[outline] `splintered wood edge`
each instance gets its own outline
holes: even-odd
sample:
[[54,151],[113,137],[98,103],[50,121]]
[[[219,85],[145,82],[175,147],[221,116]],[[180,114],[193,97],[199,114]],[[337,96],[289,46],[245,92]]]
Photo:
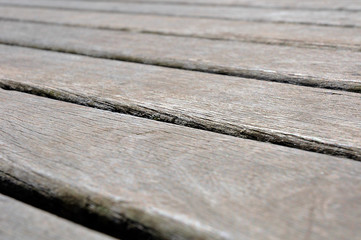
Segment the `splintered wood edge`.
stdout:
[[269,132],[256,128],[247,128],[234,125],[226,125],[209,121],[199,118],[184,117],[182,118],[155,110],[130,103],[128,104],[118,102],[80,93],[76,93],[62,90],[57,88],[43,87],[32,84],[20,83],[15,81],[0,79],[0,88],[7,90],[14,90],[27,93],[82,105],[115,112],[123,113],[159,121],[195,128],[237,137],[250,139],[277,144],[314,152],[349,158],[354,160],[361,161],[361,154],[360,149],[352,147],[344,147],[339,145],[322,142],[315,139],[306,139],[300,136],[282,133],[273,131]]

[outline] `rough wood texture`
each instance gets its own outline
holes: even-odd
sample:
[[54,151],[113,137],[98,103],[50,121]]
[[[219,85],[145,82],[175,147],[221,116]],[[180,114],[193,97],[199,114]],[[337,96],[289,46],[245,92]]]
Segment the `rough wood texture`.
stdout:
[[78,206],[117,221],[123,221],[125,217],[153,229],[158,235],[167,239],[290,239],[325,239],[329,240],[356,239],[360,236],[361,212],[361,166],[359,162],[248,140],[213,133],[85,107],[16,92],[5,92],[0,90],[0,131],[0,176],[3,181],[10,181],[51,198],[71,201]]
[[[101,240],[109,240],[114,239],[109,237],[85,228],[60,218],[40,210],[24,204],[13,199],[0,194],[0,239],[5,240],[61,240],[78,239]],[[4,148],[0,147],[0,158],[2,162],[4,159]],[[1,141],[3,141],[5,132],[2,130],[0,137]],[[4,100],[4,94],[1,99]],[[3,173],[0,173],[1,178]],[[4,169],[0,169],[1,172]]]
[[361,27],[361,13],[352,11],[338,11],[326,10],[314,11],[291,9],[287,9],[281,10],[273,9],[247,8],[227,6],[197,6],[166,4],[143,4],[127,2],[120,2],[72,1],[33,0],[32,1],[24,0],[0,0],[0,4],[11,6],[20,6],[39,7],[65,9],[70,9],[113,12],[117,12],[134,14],[134,13],[167,15],[172,16],[177,16],[201,18],[213,18],[235,20],[241,20],[267,22],[285,22],[302,24],[353,27]]
[[277,9],[281,8],[288,9],[292,8],[312,10],[316,10],[327,9],[341,11],[361,11],[361,1],[357,0],[317,0],[289,1],[291,0],[82,0],[85,1],[107,1],[124,2],[147,3],[157,3],[178,4],[201,5],[205,5],[216,6],[220,5],[233,6],[248,7],[269,8],[273,8]]
[[95,29],[40,24],[5,21],[0,23],[0,42],[10,44],[51,50],[68,52],[92,56],[144,63],[163,66],[225,74],[229,75],[283,82],[287,82],[304,85],[346,90],[348,91],[361,92],[361,52],[344,51],[333,49],[310,49],[282,46],[275,46],[252,43],[166,36]]
[[246,137],[316,151],[345,156],[361,160],[360,140],[361,136],[361,98],[359,94],[306,87],[210,74],[123,62],[23,48],[0,45],[0,52],[0,82],[2,87],[20,90],[86,105],[127,113],[160,120],[219,132],[236,136]]
[[329,27],[319,26],[309,26],[293,24],[261,23],[238,21],[230,21],[218,19],[198,19],[182,17],[155,16],[141,15],[134,15],[114,13],[89,12],[81,11],[74,13],[74,11],[34,8],[8,7],[0,7],[0,18],[22,21],[28,21],[97,28],[137,32],[204,38],[232,40],[270,44],[287,45],[303,47],[323,48],[338,48],[347,49],[355,51],[361,51],[361,38],[360,29],[356,28]]

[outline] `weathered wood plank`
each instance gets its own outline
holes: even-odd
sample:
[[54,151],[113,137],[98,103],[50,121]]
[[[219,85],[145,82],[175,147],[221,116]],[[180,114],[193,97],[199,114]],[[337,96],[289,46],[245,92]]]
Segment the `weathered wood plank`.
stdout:
[[303,85],[345,90],[357,92],[361,92],[361,52],[344,51],[333,49],[308,49],[285,46],[276,46],[252,43],[179,37],[105,30],[51,25],[8,21],[3,21],[0,25],[0,43],[39,48],[121,60],[193,70],[274,81],[285,82]]
[[267,22],[283,22],[303,24],[354,27],[361,27],[361,14],[358,12],[323,10],[317,11],[312,11],[296,9],[282,9],[284,10],[274,9],[246,8],[227,6],[195,6],[167,4],[143,4],[127,2],[115,2],[79,1],[68,1],[36,0],[29,1],[25,0],[0,0],[0,4],[11,6],[17,6],[40,7],[64,9],[89,10],[96,11],[117,12],[134,14],[134,13],[167,15],[172,16],[183,16],[199,18],[213,18],[235,20],[241,20]]
[[[61,240],[78,239],[101,240],[111,240],[112,238],[85,228],[30,206],[0,194],[0,239],[7,240],[55,240],[53,239]],[[0,154],[4,154],[2,146]],[[3,135],[0,135],[2,140],[4,140]],[[1,161],[3,161],[3,156],[0,156]],[[4,94],[1,99],[4,100]],[[0,169],[1,172],[4,169]]]
[[155,16],[141,15],[134,15],[115,13],[89,12],[81,11],[74,13],[74,11],[34,8],[8,7],[0,7],[0,18],[24,21],[30,21],[77,26],[137,32],[204,38],[232,40],[270,44],[287,45],[305,47],[313,47],[340,48],[361,51],[361,38],[360,29],[356,28],[329,27],[319,26],[309,26],[293,24],[261,23],[238,21],[230,21],[218,19],[198,19],[182,17]]
[[12,181],[52,199],[61,199],[100,215],[121,222],[124,217],[154,230],[158,235],[167,239],[280,239],[329,239],[356,239],[361,233],[359,226],[361,222],[361,166],[359,162],[248,140],[223,135],[80,106],[16,92],[5,92],[0,90],[0,130],[0,176],[2,180]]
[[[309,150],[341,155],[361,160],[360,140],[361,136],[361,96],[356,93],[344,92],[232,77],[116,61],[24,48],[0,45],[0,82],[2,87],[20,90],[86,105],[117,111],[218,132],[291,146]],[[109,39],[103,34],[101,39]]]
[[[178,4],[201,5],[206,5],[217,6],[219,5],[247,7],[272,8],[283,8],[288,9],[292,8],[312,10],[317,10],[324,9],[344,11],[361,11],[361,1],[357,0],[345,0],[341,1],[337,0],[306,0],[300,1],[278,0],[133,0],[130,2],[142,3],[157,3]],[[108,1],[129,2],[131,0],[81,0],[84,1]]]

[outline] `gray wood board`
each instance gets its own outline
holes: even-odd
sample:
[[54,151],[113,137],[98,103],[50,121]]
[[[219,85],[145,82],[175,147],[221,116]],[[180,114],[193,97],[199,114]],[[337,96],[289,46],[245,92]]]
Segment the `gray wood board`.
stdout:
[[361,95],[356,93],[329,90],[226,76],[189,71],[125,62],[92,58],[83,56],[16,47],[0,45],[0,82],[2,87],[20,90],[86,105],[145,117],[237,136],[252,138],[314,151],[346,156],[355,159],[361,160],[360,140],[361,136]]
[[357,92],[361,92],[361,52],[331,49],[309,49],[286,46],[276,46],[252,43],[179,37],[114,31],[42,24],[7,21],[0,21],[0,43],[81,54],[85,55],[171,67],[237,76],[298,84],[303,85],[345,90]]
[[[6,196],[0,194],[0,239],[5,240],[55,240],[53,239],[61,240],[78,239],[101,240],[111,240],[112,238],[85,228],[58,217],[15,200]],[[2,101],[10,100],[2,91]],[[0,135],[1,141],[3,141],[5,132],[2,131]],[[5,154],[4,148],[0,147],[0,155]],[[1,156],[0,156],[1,162],[5,159]],[[0,169],[1,172],[4,169]],[[1,176],[4,173],[0,173]]]
[[117,12],[133,14],[135,13],[142,14],[152,14],[201,18],[212,18],[234,20],[241,20],[265,22],[283,22],[303,24],[351,27],[361,27],[361,14],[358,12],[323,10],[317,11],[313,11],[297,9],[272,9],[246,8],[227,6],[195,6],[167,4],[143,4],[127,2],[122,2],[74,1],[63,1],[41,0],[0,0],[0,4],[11,6],[18,6],[39,7],[63,9],[85,10],[96,11]]
[[117,2],[149,3],[157,4],[161,3],[174,4],[203,5],[217,6],[222,5],[237,7],[237,6],[244,7],[266,8],[285,9],[290,9],[297,8],[295,9],[317,10],[328,9],[326,10],[345,11],[361,11],[361,0],[306,0],[300,1],[278,0],[81,0],[84,1],[101,1],[108,2],[112,1]]
[[13,181],[23,187],[53,199],[68,201],[92,212],[119,222],[130,219],[154,230],[157,235],[166,239],[270,239],[310,239],[345,240],[356,239],[360,236],[361,212],[361,166],[359,162],[223,135],[81,106],[25,94],[0,90],[0,177],[4,180]]
[[92,12],[80,11],[74,13],[74,11],[36,8],[6,7],[0,7],[0,18],[21,21],[26,21],[48,23],[106,29],[159,34],[203,38],[233,40],[259,43],[319,48],[338,48],[347,49],[355,51],[361,51],[361,30],[357,28],[328,27],[322,26],[309,26],[293,24],[279,23],[269,23],[237,21],[230,21],[219,19],[198,19],[183,17],[136,15],[113,13]]

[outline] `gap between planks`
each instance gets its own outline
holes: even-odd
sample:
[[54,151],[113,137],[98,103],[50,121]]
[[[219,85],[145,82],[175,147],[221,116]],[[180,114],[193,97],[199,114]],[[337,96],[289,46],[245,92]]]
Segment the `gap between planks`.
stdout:
[[83,227],[65,220],[33,207],[20,202],[12,198],[0,194],[0,239],[5,240],[49,240],[53,239],[62,240],[78,239],[97,240],[115,240],[115,239]]
[[343,157],[359,161],[361,161],[361,153],[358,147],[343,146],[343,143],[327,143],[315,138],[305,138],[296,134],[279,132],[268,132],[267,130],[254,128],[248,126],[226,125],[219,123],[190,117],[185,114],[181,117],[147,107],[121,103],[80,93],[65,91],[61,89],[57,89],[21,83],[5,79],[0,79],[0,88],[7,90],[12,90],[67,102],[100,109],[115,112],[126,114],[149,119],[188,127],[236,137],[249,139],[263,142],[267,142],[279,145],[314,152],[326,154],[333,156]]
[[[114,238],[122,240],[162,240],[157,237],[155,237],[151,230],[137,222],[132,221],[119,214],[115,217],[105,216],[102,210],[104,210],[104,206],[91,200],[89,196],[82,195],[82,189],[72,189],[71,185],[69,190],[77,191],[75,192],[69,191],[63,191],[68,188],[65,182],[58,181],[53,178],[44,179],[35,177],[33,173],[16,175],[0,163],[0,193],[4,194],[34,207],[85,227],[91,231],[95,231],[101,235],[106,234],[109,240]],[[47,185],[41,186],[36,184],[35,181],[45,181]],[[55,195],[53,191],[55,186],[61,190]],[[0,159],[5,161],[4,155],[0,155]],[[31,157],[37,156],[35,152]],[[65,238],[67,240],[76,238]],[[6,132],[2,130],[2,135]],[[2,145],[2,154],[4,149]]]

